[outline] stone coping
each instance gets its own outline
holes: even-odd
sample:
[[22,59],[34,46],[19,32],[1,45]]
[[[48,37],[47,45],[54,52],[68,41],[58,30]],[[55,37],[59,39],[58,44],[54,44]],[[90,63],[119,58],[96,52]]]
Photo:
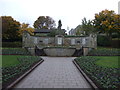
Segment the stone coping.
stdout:
[[73,62],[74,64],[83,76],[88,82],[94,90],[99,90],[99,89],[93,82],[84,72],[79,66],[75,60],[73,60]]
[[11,89],[12,88],[23,79],[31,72],[40,64],[45,60],[42,60],[40,61],[32,67],[22,75],[16,80],[8,86],[7,87],[6,89]]
[[51,48],[59,48],[63,49],[61,48],[66,49],[77,49],[75,47],[71,46],[72,47],[68,46],[63,47],[65,46],[49,46],[51,47],[48,46],[46,47],[42,48],[44,49]]
[[86,35],[78,36],[80,35],[66,35],[64,37],[68,38],[67,37],[69,38],[70,37],[90,37]]
[[[63,37],[68,38],[81,37],[90,37],[88,36],[72,36],[70,35],[71,36],[67,35],[64,36],[63,34]],[[41,37],[51,37],[55,38],[55,36],[42,35],[32,35],[30,36]]]
[[[72,45],[68,46],[62,45],[37,45],[38,48],[42,48],[41,47],[44,49],[45,48],[71,48],[69,49],[74,48],[74,49],[78,48],[77,45]],[[79,49],[83,47],[79,46]]]

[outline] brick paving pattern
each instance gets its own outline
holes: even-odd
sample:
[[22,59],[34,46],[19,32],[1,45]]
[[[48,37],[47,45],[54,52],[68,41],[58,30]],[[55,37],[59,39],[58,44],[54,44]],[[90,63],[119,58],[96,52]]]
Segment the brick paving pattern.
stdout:
[[89,84],[84,78],[81,74],[77,69],[75,65],[74,65],[72,61],[75,58],[73,57],[42,57],[45,61],[41,64],[27,76],[14,87],[15,88],[91,88],[91,86]]

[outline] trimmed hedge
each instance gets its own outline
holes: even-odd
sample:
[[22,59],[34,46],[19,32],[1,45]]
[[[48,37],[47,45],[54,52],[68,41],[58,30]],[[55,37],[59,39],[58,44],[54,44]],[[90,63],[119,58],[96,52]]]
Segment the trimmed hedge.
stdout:
[[114,48],[98,48],[100,49],[95,49],[91,50],[88,54],[88,56],[120,56],[120,49]]
[[35,56],[26,56],[18,58],[18,61],[21,63],[19,65],[15,65],[10,67],[2,67],[2,84],[3,86],[1,87],[5,88],[14,81],[28,70],[34,65],[41,60],[42,60],[42,58]]
[[101,35],[97,35],[97,45],[100,46],[111,46],[110,40],[106,37],[108,36]]
[[22,47],[22,42],[2,42],[2,47],[11,47],[13,48],[18,47]]
[[111,47],[116,48],[120,48],[120,37],[119,39],[117,38],[118,39],[113,39],[111,42]]
[[30,54],[26,49],[22,48],[2,48],[2,54],[5,55],[30,55]]
[[120,68],[109,68],[96,65],[95,63],[98,59],[94,57],[90,56],[85,56],[77,58],[75,60],[83,71],[89,76],[96,85],[100,88],[120,88],[120,76],[119,78],[120,72]]

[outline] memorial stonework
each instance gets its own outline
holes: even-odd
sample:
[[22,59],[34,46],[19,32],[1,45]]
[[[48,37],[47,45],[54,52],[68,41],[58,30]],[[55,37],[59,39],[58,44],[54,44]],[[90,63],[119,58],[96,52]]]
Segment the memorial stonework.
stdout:
[[95,49],[97,46],[97,38],[96,40],[97,36],[96,35],[92,35],[92,34],[88,36],[74,36],[66,35],[65,33],[65,29],[61,29],[62,25],[61,20],[59,20],[58,23],[58,29],[35,29],[34,34],[35,35],[29,35],[31,34],[26,31],[23,32],[23,48],[25,48],[33,55],[37,55],[42,56],[40,55],[56,56],[79,56],[84,55],[84,56],[88,54],[88,53],[91,49]]
[[[34,35],[30,35],[27,31],[23,32],[23,48],[27,48],[29,52],[31,52],[32,55],[42,55],[43,51],[44,53],[44,55],[53,56],[77,56],[73,54],[76,53],[76,50],[79,54],[79,51],[82,52],[81,55],[88,55],[86,54],[90,51],[88,50],[95,49],[97,46],[97,39],[96,41],[97,36],[96,35],[82,36],[77,36],[61,35],[56,35],[55,37],[45,36],[38,36],[37,32],[36,34],[36,31]],[[35,49],[37,48],[38,50]],[[83,51],[80,51],[81,50]]]

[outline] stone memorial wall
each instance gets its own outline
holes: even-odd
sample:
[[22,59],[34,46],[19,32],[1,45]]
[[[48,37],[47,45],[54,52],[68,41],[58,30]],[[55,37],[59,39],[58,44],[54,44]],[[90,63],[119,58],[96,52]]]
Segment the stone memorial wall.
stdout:
[[[96,48],[97,46],[97,41],[96,37],[98,36],[94,35],[86,36],[81,36],[77,37],[79,36],[73,36],[75,37],[69,36],[69,37],[61,35],[57,35],[54,37],[50,37],[44,36],[46,37],[38,36],[33,35],[35,36],[33,36],[28,33],[29,32],[24,32],[23,35],[23,48],[29,48],[29,51],[32,52],[33,56],[35,53],[35,48],[36,46],[41,49],[45,48],[46,47],[54,47],[58,46],[65,47],[73,47],[77,49],[80,49],[85,47],[85,48],[87,47],[89,51],[90,50],[92,50],[88,48]],[[86,56],[88,51],[87,50],[87,49],[85,49],[83,51],[85,54]]]

